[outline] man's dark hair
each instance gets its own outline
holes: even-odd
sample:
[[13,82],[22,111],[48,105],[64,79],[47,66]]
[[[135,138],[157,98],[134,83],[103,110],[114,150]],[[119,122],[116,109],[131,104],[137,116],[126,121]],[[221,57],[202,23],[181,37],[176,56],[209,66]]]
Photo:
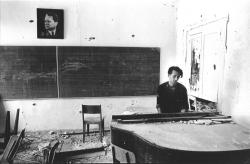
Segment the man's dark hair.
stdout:
[[45,15],[52,16],[54,21],[57,22],[59,21],[59,17],[58,17],[57,13],[49,11],[45,13]]
[[180,77],[183,77],[183,72],[180,68],[176,66],[173,66],[168,69],[168,73],[169,75],[172,74],[173,70],[174,70],[179,73]]

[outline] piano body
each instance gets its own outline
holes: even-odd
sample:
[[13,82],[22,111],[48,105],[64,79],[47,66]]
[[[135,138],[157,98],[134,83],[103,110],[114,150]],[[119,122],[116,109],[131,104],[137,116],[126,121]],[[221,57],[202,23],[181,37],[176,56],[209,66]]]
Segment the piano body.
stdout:
[[229,117],[221,115],[218,112],[214,113],[203,113],[194,112],[190,113],[152,114],[128,115],[113,115],[111,126],[111,136],[113,159],[114,163],[159,163],[182,164],[245,164],[250,163],[250,130],[243,127],[233,122]]

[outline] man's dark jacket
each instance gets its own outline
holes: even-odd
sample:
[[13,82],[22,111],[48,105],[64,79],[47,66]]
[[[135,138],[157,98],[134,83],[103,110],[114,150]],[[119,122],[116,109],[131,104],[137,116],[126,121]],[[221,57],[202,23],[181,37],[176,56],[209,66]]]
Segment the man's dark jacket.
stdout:
[[181,109],[188,109],[188,102],[187,91],[184,85],[177,83],[174,90],[172,89],[171,88],[168,82],[166,82],[160,85],[159,86],[157,92],[157,106],[160,107],[161,111],[161,113],[176,113],[181,112]]

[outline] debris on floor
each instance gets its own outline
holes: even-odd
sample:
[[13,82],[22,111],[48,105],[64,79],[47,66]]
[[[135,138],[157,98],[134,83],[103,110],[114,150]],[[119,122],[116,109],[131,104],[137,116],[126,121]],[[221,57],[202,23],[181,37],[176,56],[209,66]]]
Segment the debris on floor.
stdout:
[[59,141],[60,143],[56,152],[72,151],[77,150],[82,150],[96,148],[103,148],[103,153],[97,153],[92,155],[86,156],[88,157],[81,159],[73,160],[69,163],[113,163],[112,156],[110,145],[110,132],[105,132],[105,137],[104,135],[102,143],[99,138],[99,133],[91,133],[85,136],[85,141],[83,144],[82,139],[83,138],[82,134],[76,134],[72,135],[72,131],[66,131],[60,130],[58,131],[47,131],[27,132],[25,137],[23,141],[15,158],[15,163],[43,163],[43,149],[49,148],[51,143],[55,141]]
[[196,107],[197,105],[197,111],[200,112],[216,112],[217,110],[217,104],[215,102],[211,102],[207,100],[202,100],[204,99],[197,98],[197,102]]
[[216,118],[212,119],[199,119],[195,120],[181,121],[183,120],[177,121],[173,121],[170,123],[175,123],[188,124],[203,125],[213,125],[225,123],[229,123],[233,124],[236,122],[232,122],[234,121],[230,118],[225,118],[221,119],[219,118]]

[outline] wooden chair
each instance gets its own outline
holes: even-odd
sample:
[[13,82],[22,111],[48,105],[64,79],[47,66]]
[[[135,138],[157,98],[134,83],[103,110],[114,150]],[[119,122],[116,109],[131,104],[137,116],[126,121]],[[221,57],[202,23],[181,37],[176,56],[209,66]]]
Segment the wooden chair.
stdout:
[[17,109],[15,121],[14,125],[14,129],[15,130],[11,131],[10,126],[10,111],[7,111],[6,117],[5,120],[5,129],[4,134],[1,134],[0,137],[0,148],[4,149],[8,142],[11,135],[17,135],[18,131],[19,115],[20,109]]
[[16,135],[12,135],[9,140],[8,144],[7,145],[0,156],[0,163],[11,163],[10,159],[7,157],[10,156],[11,152],[15,146],[16,142],[17,144],[18,136]]
[[21,143],[21,142],[23,139],[25,135],[25,129],[23,129],[19,135],[20,136],[14,135],[11,136],[9,141],[0,158],[0,163],[12,163],[15,156]]
[[[87,126],[87,134],[89,134],[89,125],[92,124],[98,124],[99,126],[100,140],[102,143],[102,134],[104,137],[104,118],[102,116],[101,105],[82,105],[82,113],[83,129],[83,142],[85,142],[85,136],[86,124]],[[90,116],[85,118],[84,115],[86,114],[95,115],[99,115],[99,117],[92,117]]]
[[54,144],[51,148],[52,149],[45,149],[43,150],[44,162],[46,164],[53,164],[54,162],[55,155],[56,153],[56,149],[57,149],[59,145],[59,141],[55,141],[57,142],[55,143]]
[[4,149],[6,146],[10,138],[11,133],[10,130],[10,111],[7,111],[5,119],[5,127],[4,134],[1,134],[0,143],[0,149]]

